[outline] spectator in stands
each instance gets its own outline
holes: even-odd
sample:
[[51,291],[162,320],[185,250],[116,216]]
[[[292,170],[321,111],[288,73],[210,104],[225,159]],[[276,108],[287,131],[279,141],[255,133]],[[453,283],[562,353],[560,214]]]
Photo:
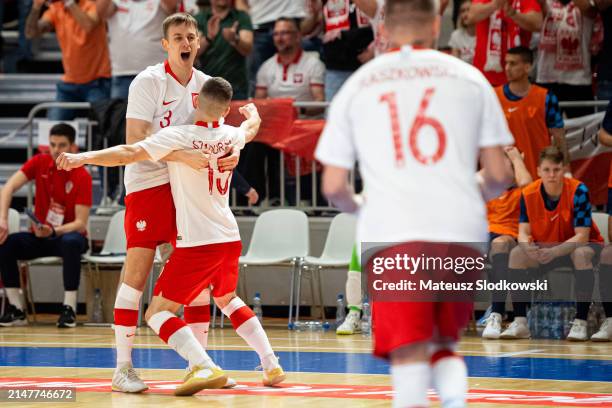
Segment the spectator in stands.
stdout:
[[232,84],[234,99],[241,100],[248,99],[248,86],[247,56],[252,52],[254,39],[252,26],[248,14],[233,7],[230,0],[211,0],[211,10],[201,12],[196,16],[201,34],[200,39],[199,59],[200,67],[205,73],[211,76],[221,76]]
[[[0,34],[0,72],[18,72],[19,68],[18,65],[20,61],[31,59],[32,57],[31,41],[25,37],[25,22],[32,6],[32,0],[20,0],[15,2],[17,7],[18,19],[18,47],[15,51],[4,55],[4,62],[2,52],[3,44],[3,39]],[[5,1],[0,1],[0,27],[4,20],[4,15]]]
[[326,100],[330,101],[350,75],[364,63],[373,57],[373,51],[369,46],[373,39],[373,32],[366,14],[356,7],[353,1],[347,2],[343,0],[328,0],[323,9],[323,15],[325,32],[323,42],[323,59],[326,68],[325,89]]
[[476,24],[476,45],[474,57],[474,66],[481,70],[493,86],[499,86],[506,82],[504,69],[506,54],[509,49],[518,46],[529,46],[533,32],[539,32],[542,25],[542,12],[537,0],[472,0],[467,20],[467,24]]
[[[590,5],[588,0],[538,0],[544,13],[544,18],[538,47],[537,70],[536,82],[542,86],[550,90],[560,99],[564,101],[587,101],[593,99],[591,60],[591,53],[590,48],[595,18],[597,13],[596,9]],[[568,117],[582,116],[593,112],[593,108],[572,108],[564,110]]]
[[612,100],[612,0],[594,0],[594,2],[601,15],[604,29],[604,37],[602,51],[599,53],[600,57],[597,81],[597,96],[599,100]]
[[[111,71],[105,26],[97,14],[95,1],[87,0],[74,0],[56,1],[49,4],[49,8],[40,16],[45,0],[34,0],[33,6],[26,23],[26,37],[31,38],[36,38],[54,29],[62,52],[62,61],[64,69],[64,75],[62,79],[57,85],[57,101],[64,102],[93,102],[104,99],[108,99],[110,95],[110,83]],[[48,117],[53,120],[70,120],[75,114],[69,110],[54,108],[49,111]]]
[[236,8],[249,13],[251,18],[254,30],[254,42],[253,51],[250,55],[249,66],[249,79],[251,83],[251,92],[254,93],[256,79],[256,75],[261,65],[275,53],[274,43],[272,34],[276,20],[281,17],[300,19],[304,18],[306,14],[306,10],[304,1],[289,0],[236,0],[235,3]]
[[563,151],[566,164],[569,164],[569,155],[565,138],[564,124],[559,108],[556,96],[546,89],[530,83],[529,76],[533,62],[533,53],[527,47],[517,47],[509,50],[505,59],[505,71],[509,82],[495,89],[518,148],[524,155],[524,161],[532,177],[537,178],[537,165],[540,151],[551,144],[551,140]]
[[[601,254],[601,261],[599,267],[599,281],[600,297],[603,301],[603,305],[606,317],[598,332],[592,335],[591,340],[596,341],[612,341],[612,244],[608,244]],[[604,119],[599,134],[599,140],[602,145],[612,147],[612,100],[608,105]],[[612,242],[612,160],[610,166],[608,185],[608,200],[607,204],[608,222],[608,237],[610,242]]]
[[138,1],[132,0],[117,2],[110,0],[96,0],[96,10],[99,17],[107,22],[108,28],[109,47],[111,63],[112,81],[110,94],[111,98],[127,99],[130,84],[137,74],[149,66],[154,65],[164,60],[165,52],[161,46],[162,32],[160,28],[165,18],[176,11],[178,0],[160,0]]
[[[297,101],[324,101],[325,67],[319,59],[317,54],[305,53],[301,46],[301,36],[298,23],[294,19],[286,18],[281,18],[276,21],[273,33],[274,41],[277,53],[265,62],[260,68],[257,74],[257,84],[255,98],[292,98]],[[258,160],[247,159],[250,170],[244,173],[248,175],[260,174],[259,181],[255,186],[258,191],[264,191],[261,185],[263,175],[262,156],[267,154],[269,168],[273,169],[278,167],[270,167],[272,163],[278,163],[278,152],[265,145],[254,143],[252,149],[260,149],[261,153]],[[305,196],[308,196],[310,176],[304,176],[304,183],[301,183]],[[303,109],[305,114],[318,114],[324,111],[320,108]],[[270,180],[271,186],[277,184],[274,180]],[[256,165],[256,169],[251,167]]]
[[[90,175],[84,168],[69,172],[57,170],[55,163],[61,152],[76,152],[78,148],[75,142],[76,135],[73,127],[63,123],[51,127],[49,139],[50,154],[40,154],[33,157],[24,164],[22,168],[11,176],[0,193],[0,271],[10,304],[0,319],[0,326],[27,325],[25,314],[25,303],[20,293],[20,285],[18,260],[27,260],[54,255],[63,258],[63,275],[65,294],[61,313],[56,326],[62,328],[76,326],[77,289],[79,285],[81,269],[81,256],[87,249],[86,229],[92,200],[92,181]],[[7,221],[12,195],[28,182],[35,180],[35,215],[42,224],[33,223],[31,232],[8,233]]]
[[[489,257],[492,266],[490,280],[495,283],[508,279],[507,272],[510,251],[515,247],[518,234],[518,227],[520,211],[520,200],[522,188],[534,181],[525,165],[520,152],[516,147],[506,147],[505,152],[512,164],[514,172],[514,184],[501,196],[487,202],[487,216],[489,224],[490,248]],[[491,314],[487,320],[487,324],[482,334],[482,338],[493,339],[498,339],[501,333],[501,324],[505,311],[505,303],[508,291],[494,291]]]
[[[530,278],[528,269],[539,269],[538,276],[561,266],[573,266],[574,272],[577,303],[577,312],[567,339],[573,341],[587,341],[587,317],[592,298],[594,282],[593,266],[603,244],[603,240],[596,225],[592,223],[590,201],[587,187],[578,180],[564,176],[563,153],[555,146],[549,146],[540,152],[538,166],[538,174],[541,178],[523,188],[520,204],[518,244],[510,253],[508,277],[514,282],[528,282]],[[525,295],[530,296],[530,293],[520,292],[512,294],[514,302],[514,322],[500,335],[502,339],[528,338],[531,334],[527,324],[526,314],[527,300]]]
[[458,27],[451,35],[449,45],[452,49],[452,54],[457,57],[470,64],[473,63],[476,41],[476,28],[475,24],[469,24],[468,19],[468,15],[470,8],[471,0],[463,0],[460,6],[458,21]]

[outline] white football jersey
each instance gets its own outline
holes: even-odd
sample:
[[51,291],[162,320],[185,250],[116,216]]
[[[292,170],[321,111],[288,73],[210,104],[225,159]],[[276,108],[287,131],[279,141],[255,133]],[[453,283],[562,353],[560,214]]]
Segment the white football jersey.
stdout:
[[240,240],[238,226],[229,206],[229,194],[232,172],[218,172],[217,158],[224,156],[234,146],[242,150],[245,143],[245,133],[243,129],[226,125],[210,128],[199,122],[195,125],[175,126],[165,128],[136,144],[144,148],[155,161],[159,160],[175,150],[198,149],[209,155],[211,159],[209,168],[199,171],[193,169],[185,164],[177,162],[169,162],[168,167],[173,199],[176,207],[177,247],[191,247]]
[[[195,101],[205,81],[211,77],[194,68],[188,86],[182,86],[170,68],[169,62],[165,62],[149,67],[139,74],[130,85],[126,118],[144,120],[152,123],[152,134],[169,126],[193,124],[193,114],[195,110]],[[127,194],[158,186],[170,182],[166,163],[146,161],[127,165],[125,173],[125,185]]]
[[362,242],[401,242],[419,240],[437,242],[484,242],[487,237],[486,209],[475,176],[480,148],[513,144],[513,140],[497,98],[491,86],[478,70],[456,58],[433,50],[421,50],[406,46],[400,50],[382,55],[362,67],[348,80],[332,102],[326,126],[316,150],[316,158],[325,164],[352,170],[357,160],[368,193],[358,220],[358,240]]

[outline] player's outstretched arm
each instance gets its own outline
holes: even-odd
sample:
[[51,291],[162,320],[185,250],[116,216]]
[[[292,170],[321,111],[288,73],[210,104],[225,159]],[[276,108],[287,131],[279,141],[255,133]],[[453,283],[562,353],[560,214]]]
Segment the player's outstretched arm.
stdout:
[[249,103],[239,108],[239,112],[244,116],[245,116],[246,120],[241,123],[240,128],[244,130],[246,135],[246,143],[252,141],[257,134],[261,123],[261,119],[258,112],[256,107],[253,103]]
[[120,145],[103,150],[80,153],[76,154],[66,153],[61,153],[56,162],[58,169],[63,170],[69,170],[80,167],[84,165],[95,165],[107,167],[112,167],[126,165],[135,162],[152,159],[143,147],[132,145]]
[[513,171],[509,160],[505,154],[501,146],[493,146],[491,147],[485,147],[480,149],[480,158],[481,170],[480,174],[482,178],[481,188],[491,194],[496,197],[502,194],[510,185],[513,179]]

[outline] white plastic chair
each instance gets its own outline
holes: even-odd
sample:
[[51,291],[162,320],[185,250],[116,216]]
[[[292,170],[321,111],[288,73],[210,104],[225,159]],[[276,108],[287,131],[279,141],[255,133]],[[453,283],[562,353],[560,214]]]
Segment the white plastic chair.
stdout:
[[605,241],[605,243],[610,243],[609,239],[608,220],[609,217],[607,213],[593,212],[592,215],[593,222],[596,224],[601,234]]
[[303,211],[288,209],[278,209],[265,212],[258,217],[255,223],[253,233],[247,253],[239,259],[240,267],[242,295],[247,297],[246,284],[246,271],[249,266],[291,265],[289,312],[288,323],[292,324],[295,277],[304,257],[308,256],[309,248],[309,225],[307,216]]
[[88,263],[88,266],[95,265],[97,273],[99,270],[99,265],[122,265],[125,261],[127,249],[127,242],[124,229],[124,224],[125,210],[121,210],[113,215],[109,223],[102,250],[99,254],[95,255],[87,254],[83,255],[83,259]]
[[[324,311],[323,292],[321,276],[321,270],[324,268],[348,268],[356,235],[356,216],[345,213],[340,213],[332,219],[323,251],[320,257],[306,256],[298,274],[297,287],[297,298],[296,303],[300,305],[302,271],[311,271],[313,274],[310,279],[311,287],[311,295],[314,304],[315,290],[314,285],[315,271],[318,284],[318,293],[321,318],[325,319]],[[297,309],[295,321],[299,320],[299,308]]]

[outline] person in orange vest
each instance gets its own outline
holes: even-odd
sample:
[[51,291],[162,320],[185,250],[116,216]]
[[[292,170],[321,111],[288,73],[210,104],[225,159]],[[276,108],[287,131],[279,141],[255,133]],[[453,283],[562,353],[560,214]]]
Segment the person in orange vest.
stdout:
[[[592,341],[612,341],[612,301],[612,262],[612,246],[608,245],[601,254],[599,269],[600,287],[600,293],[603,304],[606,317],[599,330],[591,338]],[[602,126],[599,132],[599,140],[602,145],[612,147],[612,101],[608,105]],[[612,242],[612,161],[611,159],[608,183],[608,200],[607,204],[608,220],[608,231],[609,241]]]
[[[487,202],[487,216],[489,224],[490,249],[489,256],[492,265],[491,282],[498,282],[507,279],[507,273],[510,250],[515,247],[518,234],[518,223],[520,211],[520,200],[522,188],[534,181],[526,167],[521,154],[515,146],[509,146],[504,149],[513,166],[515,181],[504,194]],[[484,339],[498,339],[501,333],[501,325],[503,316],[505,312],[505,302],[508,291],[493,291],[491,313],[487,320],[487,324],[482,334]]]
[[540,151],[551,144],[553,138],[553,144],[559,147],[564,154],[566,159],[565,164],[569,164],[569,155],[565,139],[564,123],[561,114],[557,98],[554,94],[546,89],[531,83],[529,77],[533,62],[533,53],[528,47],[516,47],[508,50],[505,62],[505,69],[508,80],[506,84],[495,88],[510,129],[515,139],[516,146],[524,155],[524,160],[528,170],[534,179],[538,177],[536,169]]
[[[555,146],[550,146],[540,151],[537,174],[541,177],[524,188],[521,195],[518,240],[519,245],[510,252],[508,277],[514,282],[530,282],[529,268],[538,268],[541,275],[561,266],[573,265],[574,270],[577,304],[577,312],[567,339],[573,341],[587,341],[587,318],[594,285],[593,261],[601,250],[604,241],[596,225],[592,221],[588,188],[580,180],[564,177],[564,154]],[[515,319],[511,324],[499,337],[503,339],[529,338],[531,334],[527,324],[525,296],[530,296],[526,291],[512,292]]]

